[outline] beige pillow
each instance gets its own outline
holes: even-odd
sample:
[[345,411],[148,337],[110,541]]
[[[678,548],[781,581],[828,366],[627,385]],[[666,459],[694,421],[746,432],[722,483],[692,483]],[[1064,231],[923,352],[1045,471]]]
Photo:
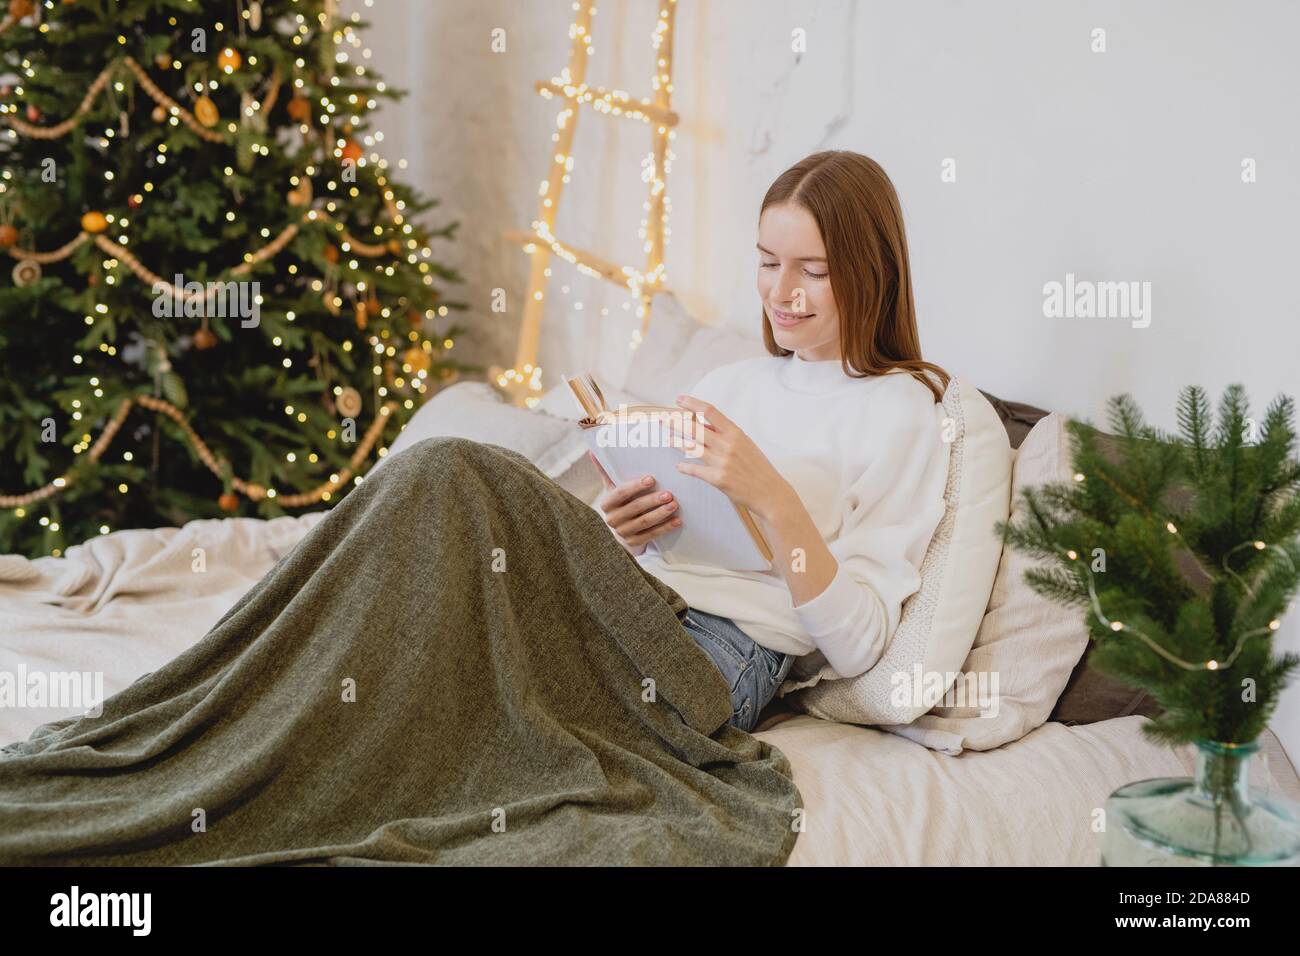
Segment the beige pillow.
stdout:
[[[1025,571],[1042,563],[1040,559],[1008,547],[1003,552],[987,610],[958,681],[967,696],[944,701],[965,706],[937,706],[911,723],[908,729],[886,727],[936,749],[951,753],[967,750],[989,750],[1018,739],[1045,723],[1088,644],[1088,634],[1080,612],[1059,605],[1034,591],[1024,582]],[[1012,523],[1024,520],[1023,488],[1073,480],[1066,417],[1055,412],[1038,421],[1018,450],[1012,470]]]
[[941,403],[953,424],[953,439],[945,497],[946,507],[921,564],[921,588],[904,603],[898,627],[879,661],[867,673],[848,679],[828,679],[824,656],[819,651],[800,657],[780,692],[794,707],[820,718],[855,724],[908,724],[931,708],[934,702],[910,693],[914,675],[955,674],[969,652],[988,603],[1002,548],[995,525],[1009,516],[1012,454],[1006,429],[989,401],[972,385],[954,375]]

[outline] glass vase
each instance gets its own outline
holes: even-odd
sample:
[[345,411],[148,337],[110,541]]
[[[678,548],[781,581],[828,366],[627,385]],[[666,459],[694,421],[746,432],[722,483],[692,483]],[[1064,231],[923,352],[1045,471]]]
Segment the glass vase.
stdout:
[[1130,783],[1113,792],[1106,802],[1102,866],[1300,866],[1300,804],[1250,788],[1248,781],[1249,760],[1258,751],[1258,743],[1233,744],[1198,739],[1194,778],[1159,778]]

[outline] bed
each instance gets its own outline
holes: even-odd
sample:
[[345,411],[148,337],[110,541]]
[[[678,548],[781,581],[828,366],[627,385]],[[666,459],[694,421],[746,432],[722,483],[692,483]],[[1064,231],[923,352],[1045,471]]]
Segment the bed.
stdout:
[[[816,717],[779,698],[770,705],[754,734],[779,748],[788,758],[805,807],[804,826],[787,865],[1098,865],[1102,848],[1096,814],[1112,791],[1131,780],[1192,775],[1194,748],[1171,749],[1149,743],[1140,729],[1148,718],[1139,712],[1072,726],[1051,718],[999,747],[948,752],[898,732]],[[318,511],[292,518],[197,520],[178,528],[118,531],[70,548],[65,557],[33,559],[0,555],[0,672],[18,673],[24,668],[103,673],[102,695],[110,696],[191,646],[325,515]],[[453,434],[501,443],[520,451],[567,490],[592,504],[601,486],[580,442],[572,442],[572,422],[559,413],[565,396],[551,394],[537,410],[515,409],[485,395],[483,383],[460,383],[434,398],[388,452],[429,434]],[[670,390],[724,356],[753,353],[754,342],[728,342],[726,335],[661,316],[656,320],[675,340],[657,345],[672,374],[648,353],[626,379],[634,387],[639,378]],[[1275,734],[1265,731],[1250,775],[1254,787],[1300,801],[1300,779]],[[73,709],[0,707],[0,743],[27,738],[38,725],[78,713]],[[991,398],[1015,447],[1043,411]]]
[[[1097,865],[1102,835],[1092,830],[1093,812],[1118,785],[1146,777],[1190,775],[1194,762],[1189,747],[1176,752],[1144,742],[1137,714],[1074,728],[1050,721],[1021,739],[995,750],[949,756],[892,733],[819,719],[783,706],[777,701],[755,734],[780,748],[790,760],[806,810],[805,825],[788,865]],[[178,528],[119,531],[70,550],[68,557],[27,560],[10,556],[0,561],[0,610],[4,623],[0,670],[14,671],[20,666],[104,672],[104,693],[110,695],[191,645],[322,516],[310,514],[296,518],[199,520]],[[1273,734],[1260,739],[1265,760],[1256,761],[1256,787],[1297,797],[1300,782]],[[0,709],[0,740],[25,739],[38,724],[73,714],[72,709]],[[192,571],[197,548],[206,556],[206,571]]]

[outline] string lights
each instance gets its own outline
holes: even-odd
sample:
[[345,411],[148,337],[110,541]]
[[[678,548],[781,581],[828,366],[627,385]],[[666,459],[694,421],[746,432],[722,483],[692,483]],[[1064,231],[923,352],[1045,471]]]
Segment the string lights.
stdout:
[[[417,241],[403,214],[405,203],[397,198],[386,176],[389,164],[374,148],[385,139],[381,130],[363,136],[364,150],[351,140],[330,135],[329,126],[336,121],[357,125],[361,117],[339,115],[339,105],[324,95],[320,99],[320,142],[325,151],[337,159],[350,159],[360,167],[372,164],[392,230],[374,224],[374,235],[383,241],[369,242],[351,233],[334,215],[339,207],[332,197],[313,204],[309,179],[318,171],[311,165],[290,181],[302,194],[303,214],[273,236],[268,228],[259,230],[266,243],[243,254],[243,260],[222,274],[237,278],[281,252],[307,222],[332,227],[332,237],[344,254],[372,259],[393,257],[374,266],[376,272],[394,275],[392,258],[402,258],[421,272],[423,285],[433,287],[430,247]],[[428,393],[433,346],[417,329],[415,321],[448,315],[448,306],[438,305],[422,312],[411,310],[410,347],[399,354],[386,328],[365,340],[372,351],[376,414],[344,467],[316,487],[301,493],[284,494],[234,475],[228,479],[231,487],[251,500],[273,499],[282,507],[304,507],[329,499],[350,480],[359,484],[364,463],[378,444],[398,408],[414,409],[413,398],[390,397],[393,389],[409,388],[420,396]],[[205,142],[232,145],[238,127],[232,122],[214,130],[167,95],[132,57],[124,56],[109,63],[93,81],[74,113],[52,127],[34,124],[39,115],[28,111],[31,122],[18,118],[18,105],[0,105],[0,122],[12,128],[9,134],[49,140],[64,137],[83,124],[97,97],[110,87],[120,93],[124,86],[114,76],[127,70],[156,104],[153,120],[175,126],[182,122]],[[106,285],[116,285],[115,271],[121,264],[147,285],[160,283],[185,301],[193,294],[156,275],[128,249],[127,217],[92,213],[93,224],[83,217],[82,232],[64,245],[48,251],[7,246],[7,252],[21,263],[48,264],[65,260],[87,243],[93,243],[107,255],[102,262]],[[172,418],[204,465],[218,477],[224,477],[227,464],[218,460],[174,403],[156,396],[138,395],[124,399],[94,442],[87,432],[73,448],[74,452],[96,463],[108,449],[133,408],[140,407]],[[366,76],[365,66],[350,64],[347,52],[337,48],[345,39],[353,48],[362,45],[350,23],[335,29],[335,4],[330,0],[318,18],[323,31],[334,40],[327,67],[328,86],[339,87],[338,69],[352,69],[357,76]],[[26,507],[58,495],[75,482],[75,471],[68,471],[40,487],[21,494],[0,494],[0,507],[13,508],[16,517],[26,517]],[[275,66],[260,101],[249,96],[240,111],[250,119],[268,115],[276,103],[283,77]],[[354,419],[362,406],[356,390],[333,387],[339,414]],[[293,43],[300,46],[311,34],[306,18],[299,12]],[[289,110],[304,137],[312,133],[311,111],[300,117]],[[130,207],[135,210],[155,188],[147,181],[140,192],[130,197]],[[378,102],[351,94],[346,105],[374,110]],[[99,302],[85,318],[89,326],[108,313],[108,306]],[[87,385],[97,398],[104,395],[99,379],[91,376]],[[239,67],[239,59],[223,52],[227,73]],[[302,412],[288,406],[285,413],[299,423],[306,420]],[[181,61],[168,57],[163,69],[181,69]],[[116,356],[117,347],[101,341],[99,350]],[[456,380],[454,370],[444,369],[440,375],[444,382]],[[41,525],[57,532],[58,523],[42,516]],[[307,449],[301,454],[312,463],[319,459],[317,452]],[[0,32],[18,22],[12,14],[0,25]],[[454,341],[448,336],[440,342],[444,352],[453,348]],[[166,163],[165,145],[159,144],[158,164]],[[110,225],[120,232],[115,241],[104,233]],[[341,346],[345,352],[354,352],[354,343],[346,338]],[[295,91],[305,88],[301,76],[292,83]],[[74,365],[85,364],[82,354],[72,355]],[[288,349],[289,344],[277,336],[273,344]],[[331,427],[325,438],[335,440],[339,433]],[[367,292],[367,282],[357,281],[358,292]],[[392,311],[384,305],[378,313],[390,317]],[[375,90],[385,92],[385,83],[376,81]],[[350,15],[351,23],[360,23],[360,13]],[[297,316],[290,310],[284,318],[291,323]],[[73,421],[81,421],[81,410],[73,411]],[[353,258],[348,267],[356,271],[360,264]],[[159,366],[170,371],[165,354]],[[348,194],[354,198],[360,193],[354,185]],[[305,69],[305,60],[298,58],[296,68]],[[290,264],[287,272],[297,274],[297,265]],[[363,47],[363,56],[369,60],[372,51]],[[130,490],[123,483],[118,489],[124,495]],[[105,535],[112,530],[105,524],[99,531]],[[115,131],[107,128],[105,138],[113,138]],[[256,57],[248,56],[247,64],[256,65]],[[81,408],[80,400],[72,400],[73,409]],[[234,221],[233,212],[226,212],[226,220]],[[388,449],[377,447],[381,458]],[[211,285],[201,295],[212,295]]]
[[[1112,620],[1103,612],[1095,587],[1095,575],[1088,563],[1084,560],[1081,565],[1086,573],[1091,608],[1098,621],[1113,632],[1133,634],[1167,661],[1186,670],[1200,670],[1213,671],[1232,666],[1248,639],[1271,634],[1280,628],[1280,621],[1274,618],[1267,625],[1241,634],[1233,649],[1226,659],[1197,662],[1188,661],[1170,652],[1140,629],[1117,620]],[[1294,565],[1288,552],[1279,546],[1256,540],[1241,543],[1225,553],[1222,563],[1224,571],[1240,584],[1248,596],[1253,596],[1253,589],[1228,566],[1228,558],[1241,549],[1271,550],[1281,555],[1294,570]],[[1061,555],[1072,562],[1080,562],[1080,555],[1072,549],[1057,548]],[[1181,539],[1178,529],[1172,521],[1165,519],[1165,530]],[[1087,476],[1077,472],[1072,478],[1077,482],[1083,482]],[[1183,547],[1195,558],[1195,552],[1183,542]]]
[[[283,507],[301,507],[330,500],[332,493],[343,487],[365,461],[398,404],[390,401],[381,406],[376,417],[363,436],[349,462],[349,466],[330,476],[329,480],[307,492],[279,496],[274,486],[269,488],[234,476],[230,485],[252,500],[275,499]],[[124,423],[133,406],[139,406],[166,415],[180,427],[199,459],[216,477],[223,477],[223,466],[191,426],[180,410],[170,402],[150,396],[139,395],[122,401],[114,415],[89,450],[88,459],[97,462],[110,445]],[[0,507],[15,508],[18,517],[25,517],[25,506],[47,499],[61,492],[74,482],[71,474],[63,474],[42,487],[20,495],[0,495]],[[125,493],[126,487],[118,489]]]
[[[528,230],[507,232],[505,239],[521,245],[531,261],[515,364],[511,369],[490,368],[490,378],[517,403],[531,407],[540,400],[542,369],[536,363],[551,257],[561,258],[586,275],[623,286],[637,302],[641,327],[633,334],[632,348],[646,332],[652,297],[667,290],[664,257],[671,208],[665,188],[673,156],[671,146],[679,116],[672,110],[673,31],[677,0],[661,0],[652,42],[656,63],[650,99],[637,99],[622,91],[590,86],[584,81],[592,42],[591,24],[596,11],[594,0],[580,0],[573,5],[577,18],[570,29],[571,45],[568,65],[558,77],[536,83],[536,90],[546,99],[560,99],[563,104],[556,118],[552,156],[547,178],[539,184],[539,213]],[[646,123],[652,127],[652,149],[641,166],[649,193],[638,233],[646,259],[644,269],[616,263],[597,254],[558,240],[553,231],[563,186],[569,182],[574,163],[572,148],[578,107],[588,107],[601,114]]]

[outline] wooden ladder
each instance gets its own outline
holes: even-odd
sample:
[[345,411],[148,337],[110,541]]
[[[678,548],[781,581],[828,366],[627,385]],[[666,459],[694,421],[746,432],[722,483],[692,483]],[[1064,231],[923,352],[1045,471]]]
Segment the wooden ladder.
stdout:
[[[640,302],[637,313],[641,320],[641,336],[647,331],[652,297],[666,290],[663,259],[667,205],[665,185],[671,155],[669,147],[679,116],[671,109],[672,85],[673,28],[677,0],[659,0],[658,22],[651,38],[657,61],[652,79],[653,97],[639,100],[624,92],[588,85],[585,79],[592,37],[591,24],[596,11],[595,0],[574,3],[578,18],[570,29],[571,43],[568,65],[560,76],[535,84],[542,97],[563,100],[552,139],[554,145],[548,176],[539,186],[539,211],[531,229],[506,232],[507,240],[521,245],[530,258],[530,271],[515,364],[511,370],[492,365],[489,378],[516,405],[532,407],[542,392],[541,369],[536,360],[552,255],[573,264],[582,274],[609,280],[628,289]],[[553,229],[563,189],[572,168],[571,152],[579,107],[589,107],[602,114],[649,124],[652,130],[652,149],[646,163],[649,198],[640,235],[644,238],[645,266],[641,270],[575,247],[555,237]]]

